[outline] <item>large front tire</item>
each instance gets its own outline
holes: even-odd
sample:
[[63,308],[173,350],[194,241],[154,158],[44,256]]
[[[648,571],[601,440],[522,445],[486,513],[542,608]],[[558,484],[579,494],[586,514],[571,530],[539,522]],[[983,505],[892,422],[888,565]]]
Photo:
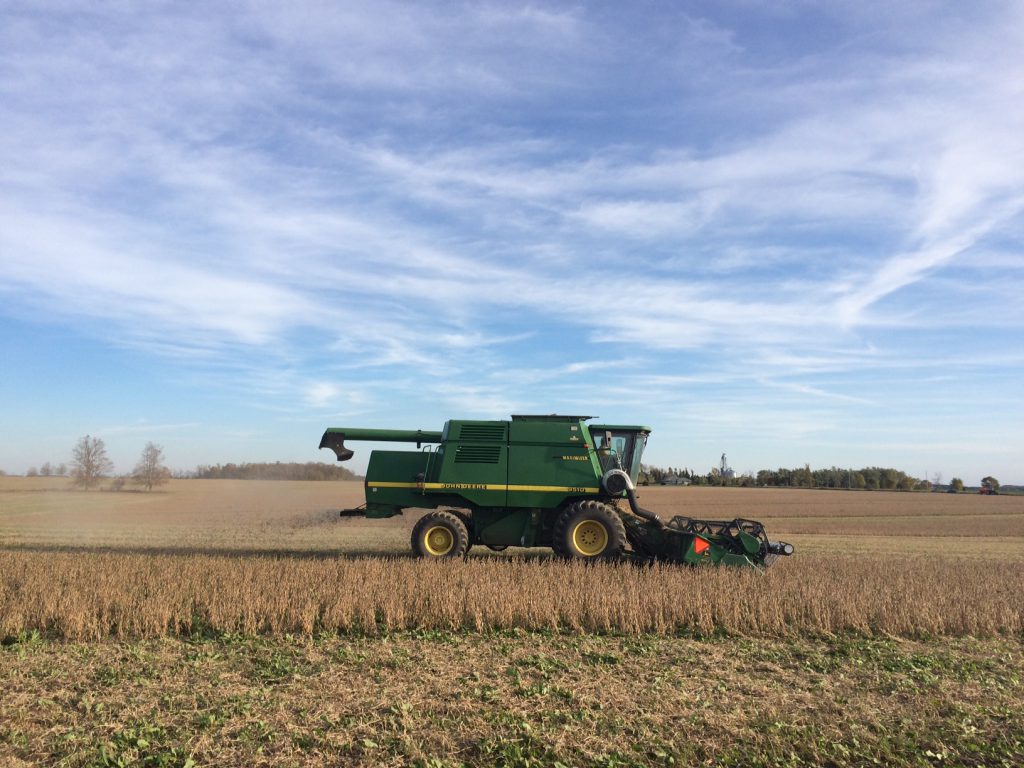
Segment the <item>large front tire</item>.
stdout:
[[553,534],[553,548],[557,554],[565,557],[589,560],[614,558],[619,556],[624,549],[626,538],[624,526],[620,517],[612,507],[594,500],[587,500],[577,502],[562,512],[557,520]]
[[412,531],[411,544],[413,553],[420,557],[434,559],[460,557],[466,554],[469,547],[468,534],[465,524],[460,518],[450,512],[436,511],[425,515],[417,522]]

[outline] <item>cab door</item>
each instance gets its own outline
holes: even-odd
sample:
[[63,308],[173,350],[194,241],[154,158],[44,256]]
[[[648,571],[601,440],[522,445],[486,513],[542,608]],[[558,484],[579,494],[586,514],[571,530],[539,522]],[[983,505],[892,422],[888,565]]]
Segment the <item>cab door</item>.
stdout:
[[635,434],[626,432],[606,430],[592,429],[591,434],[592,443],[597,451],[603,473],[613,469],[621,469],[632,477],[634,473],[631,466],[635,438]]

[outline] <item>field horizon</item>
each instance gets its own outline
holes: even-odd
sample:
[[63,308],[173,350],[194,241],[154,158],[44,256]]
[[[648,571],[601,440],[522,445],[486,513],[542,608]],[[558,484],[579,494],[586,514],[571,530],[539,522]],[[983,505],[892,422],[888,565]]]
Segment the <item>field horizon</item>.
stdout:
[[[357,506],[363,501],[362,481],[321,481],[174,479],[152,491],[75,490],[68,478],[30,478],[0,477],[0,547],[19,545],[199,548],[305,550],[320,548],[325,550],[400,553],[408,549],[408,536],[422,509],[382,521],[337,517],[338,509]],[[815,550],[833,546],[835,536],[850,536],[852,546],[930,550],[936,539],[955,537],[975,540],[963,547],[964,555],[990,551],[1006,557],[1024,557],[1024,496],[812,489],[649,486],[638,489],[641,503],[667,519],[676,514],[717,519],[746,517],[762,521],[773,539],[789,536],[793,543]]]

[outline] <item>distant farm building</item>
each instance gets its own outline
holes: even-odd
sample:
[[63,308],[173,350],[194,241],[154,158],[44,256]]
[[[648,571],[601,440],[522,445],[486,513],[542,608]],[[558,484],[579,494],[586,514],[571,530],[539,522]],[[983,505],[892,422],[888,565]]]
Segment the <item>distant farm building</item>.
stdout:
[[689,478],[671,474],[664,477],[661,484],[666,485],[681,485],[686,486],[690,485],[691,481]]
[[725,452],[721,456],[719,469],[720,477],[726,480],[735,478],[735,472],[728,464]]

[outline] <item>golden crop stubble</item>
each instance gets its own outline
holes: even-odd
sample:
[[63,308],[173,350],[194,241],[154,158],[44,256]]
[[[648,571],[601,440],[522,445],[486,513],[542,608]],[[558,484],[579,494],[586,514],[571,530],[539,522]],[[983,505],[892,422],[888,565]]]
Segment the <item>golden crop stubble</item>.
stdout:
[[517,628],[580,632],[736,634],[767,636],[851,632],[899,636],[1020,634],[1024,628],[1024,564],[811,556],[785,561],[766,573],[710,568],[693,569],[671,565],[639,567],[624,563],[585,564],[547,559],[488,558],[435,562],[398,558],[316,558],[257,556],[164,555],[0,551],[0,636],[36,629],[75,639],[108,636],[155,636],[203,630],[255,633],[429,629],[499,630]]

